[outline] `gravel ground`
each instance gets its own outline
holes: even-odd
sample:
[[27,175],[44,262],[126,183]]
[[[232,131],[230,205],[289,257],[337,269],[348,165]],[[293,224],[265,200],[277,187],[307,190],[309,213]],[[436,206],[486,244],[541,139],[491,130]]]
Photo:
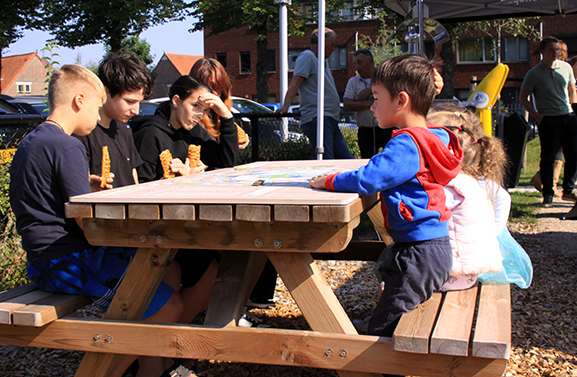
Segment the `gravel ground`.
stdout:
[[[525,291],[512,285],[512,353],[504,376],[577,376],[577,318],[575,281],[577,249],[575,245],[577,229],[577,221],[563,221],[559,218],[571,209],[572,204],[555,199],[553,208],[539,210],[537,224],[509,224],[510,231],[531,257],[534,268],[533,284]],[[320,267],[351,319],[361,319],[369,315],[375,303],[376,280],[373,275],[373,262],[351,262],[319,261]],[[82,352],[0,346],[0,377],[53,376],[73,376],[82,356]],[[283,377],[312,376],[319,377],[338,376],[334,371],[309,368],[298,368],[205,361],[197,361],[194,368],[198,376],[211,377],[250,377],[266,376]],[[309,329],[306,322],[279,278],[275,296],[276,308],[267,310],[253,310],[250,312],[270,327],[297,329]],[[100,315],[92,306],[79,311],[79,316]],[[200,323],[203,319],[199,316],[196,321]]]

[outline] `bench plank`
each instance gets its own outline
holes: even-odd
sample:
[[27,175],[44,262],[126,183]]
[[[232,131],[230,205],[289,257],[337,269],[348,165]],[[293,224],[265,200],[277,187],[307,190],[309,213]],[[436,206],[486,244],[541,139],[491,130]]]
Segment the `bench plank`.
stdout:
[[[18,346],[28,346],[75,350],[108,352],[121,354],[152,355],[158,352],[159,356],[174,358],[185,358],[280,365],[346,370],[354,370],[371,373],[384,373],[433,377],[470,377],[474,376],[493,377],[501,376],[506,369],[507,360],[429,354],[425,355],[393,351],[390,342],[385,338],[312,331],[231,327],[219,329],[176,324],[170,325],[135,322],[75,319],[59,319],[42,328],[0,325],[0,343]],[[346,350],[346,357],[339,356],[339,350]],[[109,334],[113,340],[107,343],[103,340]],[[93,339],[96,333],[102,337],[98,342]],[[327,356],[327,350],[333,350],[333,356]],[[83,377],[92,375],[89,370]],[[165,336],[159,336],[161,328]]]
[[474,318],[478,288],[478,284],[469,289],[458,291],[450,291],[445,294],[438,320],[435,329],[431,338],[430,352],[435,353],[451,355],[464,356],[468,355],[469,342]]
[[480,299],[476,325],[473,341],[472,354],[477,357],[505,359],[509,359],[510,355],[511,337],[511,312],[510,289],[509,284],[485,283],[481,287]]
[[91,303],[91,300],[87,297],[79,295],[57,294],[53,294],[48,297],[14,311],[12,317],[14,325],[19,325],[41,327],[57,319],[67,315],[82,307]]
[[425,354],[429,352],[429,339],[433,330],[442,298],[442,293],[434,293],[432,298],[421,304],[417,308],[411,312],[403,315],[393,335],[393,349],[399,351]]
[[53,295],[53,293],[47,292],[38,289],[28,293],[15,297],[0,303],[0,324],[12,324],[12,313],[16,310],[47,297]]
[[0,302],[3,302],[30,292],[38,289],[38,287],[33,283],[29,283],[13,288],[9,289],[0,293]]

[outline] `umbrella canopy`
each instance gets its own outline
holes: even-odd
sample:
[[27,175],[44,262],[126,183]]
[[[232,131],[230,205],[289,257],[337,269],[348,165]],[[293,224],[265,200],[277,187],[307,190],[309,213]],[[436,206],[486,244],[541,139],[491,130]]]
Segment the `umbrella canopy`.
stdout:
[[[567,14],[577,12],[577,3],[573,0],[468,0],[464,1],[460,0],[424,0],[423,2],[429,9],[429,17],[440,22],[457,22],[515,17],[525,17],[560,14]],[[384,6],[403,16],[407,16],[414,1],[398,0],[384,0]]]

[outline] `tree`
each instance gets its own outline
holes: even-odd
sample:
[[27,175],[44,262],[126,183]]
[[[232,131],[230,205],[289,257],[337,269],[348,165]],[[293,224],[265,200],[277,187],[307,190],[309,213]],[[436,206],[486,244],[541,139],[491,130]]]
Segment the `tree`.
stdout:
[[[154,60],[155,55],[151,55],[151,48],[149,43],[145,39],[141,39],[137,36],[130,36],[125,38],[121,42],[121,50],[124,50],[132,52],[139,57],[142,62],[152,71],[151,66]],[[105,51],[107,54],[112,51],[112,47],[107,44],[105,46]]]
[[[259,102],[267,102],[268,98],[267,67],[267,50],[268,44],[267,31],[278,30],[279,24],[279,7],[271,0],[193,0],[193,5],[196,9],[192,13],[198,20],[190,31],[209,30],[208,36],[216,35],[223,32],[244,27],[248,27],[256,35],[257,51],[257,65],[256,69],[257,85],[257,93]],[[309,6],[294,0],[291,5],[287,5],[289,35],[303,35],[306,29],[306,22],[316,19],[316,2]],[[338,18],[334,11],[346,7],[346,2],[339,0],[327,1],[328,21]],[[309,10],[307,15],[303,9]]]
[[[359,41],[359,47],[369,49],[372,53],[375,65],[377,65],[389,58],[400,55],[402,54],[400,42],[398,38],[394,33],[393,28],[389,26],[390,22],[388,13],[384,11],[378,13],[379,19],[378,27],[374,30],[372,35],[361,35]],[[392,21],[394,24],[395,20],[393,15]]]
[[514,18],[480,21],[474,21],[444,25],[447,30],[452,37],[452,41],[443,44],[441,52],[441,57],[444,63],[444,67],[442,75],[445,84],[439,98],[453,98],[454,94],[454,74],[456,43],[456,39],[466,36],[472,36],[481,39],[488,37],[492,40],[495,52],[495,61],[498,65],[501,61],[501,41],[506,35],[515,37],[522,36],[532,40],[539,38],[539,33],[537,29],[534,25],[539,18]]
[[179,21],[189,14],[189,4],[184,0],[109,0],[104,4],[98,1],[90,0],[45,0],[42,11],[42,28],[52,33],[59,45],[70,48],[103,42],[110,46],[111,51],[117,51],[121,49],[123,40],[128,36],[136,36],[149,27],[161,24],[170,21]]
[[[2,14],[0,17],[0,53],[10,45],[22,37],[22,30],[32,25],[37,18],[37,10],[40,5],[40,0],[13,0],[8,4],[3,4],[2,9]],[[2,68],[0,59],[0,61],[0,75]],[[0,90],[1,88],[1,80],[0,82]]]

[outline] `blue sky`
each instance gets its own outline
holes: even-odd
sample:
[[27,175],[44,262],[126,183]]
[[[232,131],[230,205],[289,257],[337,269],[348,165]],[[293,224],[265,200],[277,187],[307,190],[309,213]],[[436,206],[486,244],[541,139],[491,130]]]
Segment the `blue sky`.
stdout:
[[[202,32],[189,33],[188,29],[192,28],[194,18],[190,17],[180,22],[170,22],[166,24],[150,28],[143,32],[140,37],[145,39],[151,45],[151,52],[154,57],[154,65],[156,65],[164,52],[181,54],[198,55],[204,55],[204,44]],[[25,31],[23,37],[2,51],[2,56],[27,53],[37,51],[41,57],[46,53],[40,50],[45,46],[46,40],[50,38],[50,34],[46,32],[36,31]],[[100,44],[98,45],[88,45],[74,49],[60,48],[56,51],[60,56],[55,59],[62,65],[64,64],[75,63],[78,55],[80,52],[82,65],[85,65],[91,61],[98,63],[104,55],[104,47]]]

